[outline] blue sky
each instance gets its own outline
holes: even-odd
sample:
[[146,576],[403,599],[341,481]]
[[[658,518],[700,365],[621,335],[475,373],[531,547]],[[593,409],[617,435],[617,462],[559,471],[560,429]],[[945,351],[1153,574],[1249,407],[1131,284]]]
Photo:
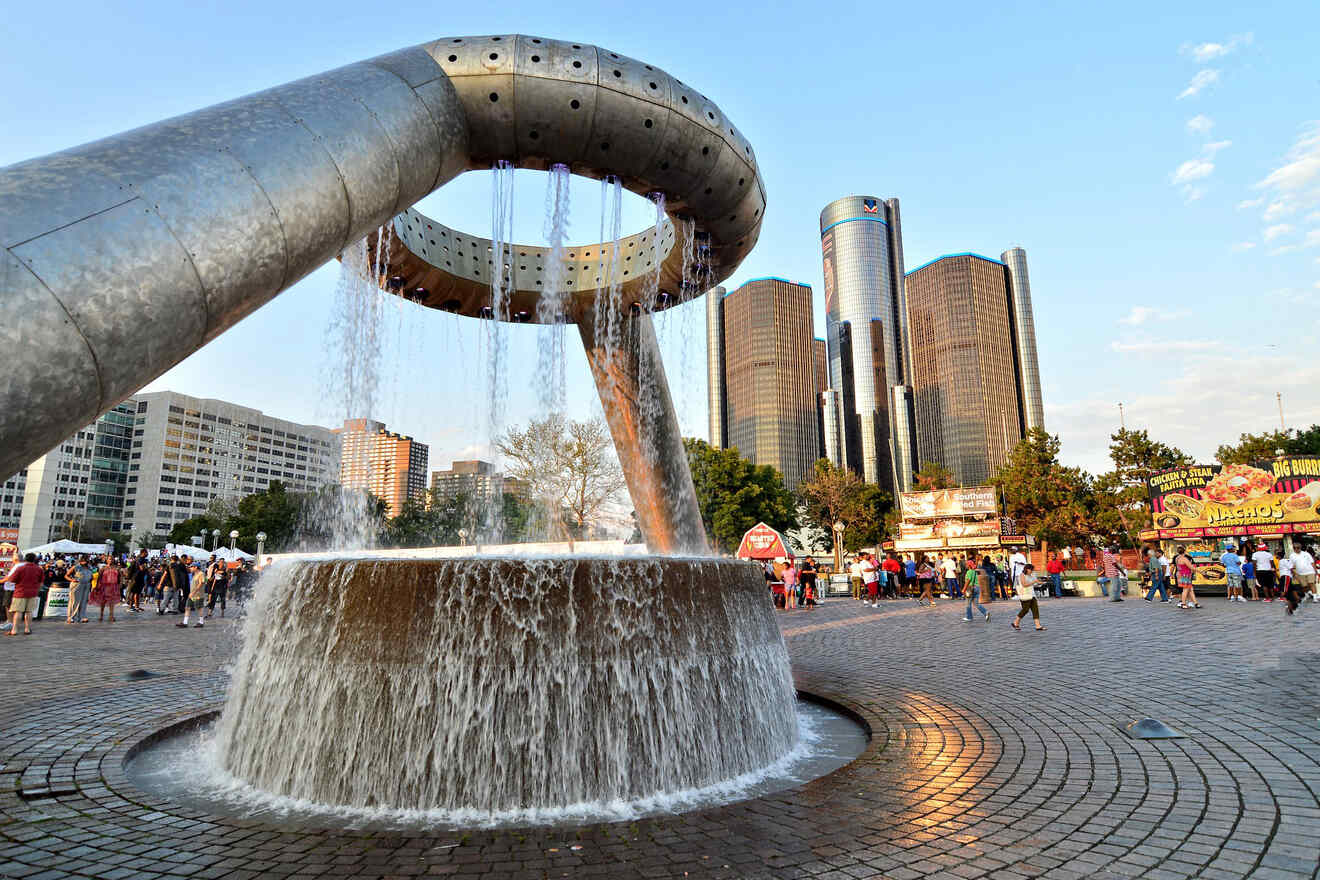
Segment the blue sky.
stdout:
[[[340,2],[62,4],[54,34],[50,7],[22,3],[8,9],[0,72],[8,99],[0,104],[0,165],[40,155],[428,39],[451,35],[521,32],[591,42],[661,67],[711,96],[753,142],[767,183],[768,209],[759,245],[730,281],[774,274],[814,285],[821,324],[818,212],[835,197],[856,193],[901,198],[909,268],[944,253],[970,251],[996,256],[1010,244],[1026,247],[1030,261],[1048,429],[1061,435],[1066,460],[1100,470],[1122,400],[1129,424],[1203,457],[1239,433],[1278,426],[1275,392],[1281,393],[1289,426],[1320,422],[1320,370],[1315,357],[1320,297],[1320,67],[1314,45],[1320,11],[1313,2],[1111,4],[1101,9],[1070,4],[910,4],[586,3],[420,4],[401,0],[382,7]],[[283,417],[329,424],[338,416],[322,398],[326,330],[337,270],[328,266],[308,278],[151,385],[241,402]],[[477,322],[391,305],[380,407],[374,416],[431,444],[432,467],[475,452],[486,440]],[[703,312],[698,302],[663,317],[667,367],[685,432],[705,436]],[[457,180],[423,206],[448,224],[489,235],[489,174]],[[538,242],[545,177],[522,172],[515,195],[521,241]],[[574,187],[573,240],[586,240],[598,226],[598,183],[582,181]],[[570,337],[569,408],[581,416],[596,407],[583,359]],[[513,376],[534,367],[535,330],[515,327]],[[531,382],[510,389],[509,418],[518,422],[537,411]],[[625,216],[631,232],[646,222],[647,206],[636,199]]]

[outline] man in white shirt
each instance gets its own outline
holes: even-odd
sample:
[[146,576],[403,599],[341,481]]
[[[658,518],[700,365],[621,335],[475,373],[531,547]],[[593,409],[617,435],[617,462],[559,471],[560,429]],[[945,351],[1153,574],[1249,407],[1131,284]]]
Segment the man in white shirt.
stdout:
[[940,563],[940,569],[944,582],[945,588],[948,592],[950,600],[960,598],[961,592],[959,588],[958,573],[958,564],[952,555],[946,555]]
[[1274,595],[1276,572],[1273,555],[1268,549],[1266,544],[1260,543],[1251,558],[1255,567],[1257,582],[1266,595]]
[[869,600],[872,607],[878,607],[879,577],[879,566],[874,557],[869,553],[863,553],[861,564],[862,577],[866,590],[866,597],[863,601]]
[[1288,614],[1293,614],[1300,603],[1309,596],[1311,602],[1320,601],[1320,596],[1315,592],[1317,579],[1315,559],[1307,546],[1298,546],[1289,559],[1293,568],[1291,585],[1285,597],[1289,604]]
[[1018,547],[1015,546],[1010,548],[1011,552],[1008,563],[1010,586],[1015,592],[1019,581],[1020,577],[1028,564],[1028,560],[1025,554],[1020,551]]
[[862,594],[863,576],[862,560],[858,557],[854,557],[849,566],[849,578],[854,600],[859,600]]

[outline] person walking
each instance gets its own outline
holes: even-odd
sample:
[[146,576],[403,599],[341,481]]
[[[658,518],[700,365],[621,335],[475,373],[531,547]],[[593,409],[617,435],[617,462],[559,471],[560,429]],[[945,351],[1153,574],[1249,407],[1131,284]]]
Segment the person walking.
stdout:
[[1062,598],[1062,576],[1064,569],[1063,563],[1055,553],[1051,553],[1046,564],[1046,571],[1049,577],[1053,598],[1058,599]]
[[119,566],[118,560],[113,556],[108,556],[106,564],[99,574],[96,587],[94,591],[95,597],[94,603],[99,605],[98,623],[103,622],[108,607],[109,613],[109,623],[116,623],[115,608],[122,598],[122,591],[123,573]]
[[1165,565],[1158,550],[1150,549],[1147,553],[1147,567],[1151,580],[1151,585],[1143,600],[1149,602],[1153,600],[1154,595],[1158,592],[1161,597],[1161,602],[1169,602],[1164,573]]
[[45,572],[37,562],[36,553],[27,553],[22,562],[13,567],[5,579],[5,584],[14,583],[13,596],[10,603],[9,612],[12,621],[8,636],[17,636],[20,619],[24,624],[24,635],[31,635],[31,619],[38,607],[40,589],[44,582]]
[[887,587],[886,598],[899,599],[902,565],[891,550],[887,555],[882,564],[882,570],[886,573]]
[[1236,553],[1236,545],[1229,544],[1219,558],[1225,570],[1227,585],[1227,601],[1231,603],[1236,602],[1246,603],[1242,594],[1243,578],[1241,567],[1242,559]]
[[141,612],[141,606],[143,595],[148,585],[149,571],[148,552],[144,547],[131,562],[126,575],[128,586],[128,608],[134,612]]
[[923,555],[920,562],[916,568],[916,576],[920,591],[917,601],[919,605],[925,605],[934,606],[934,599],[932,591],[935,574],[934,569],[928,557]]
[[983,558],[981,562],[982,577],[978,580],[984,584],[987,601],[993,602],[996,599],[998,591],[997,574],[997,569],[991,556],[988,552]]
[[177,613],[170,606],[180,600],[188,591],[190,581],[187,567],[182,563],[177,555],[173,555],[169,561],[165,563],[159,580],[157,584],[157,612],[159,616],[167,613]]
[[976,565],[969,564],[964,575],[964,582],[966,598],[966,606],[964,620],[970,623],[973,619],[972,612],[974,604],[978,613],[982,615],[987,623],[990,618],[990,614],[979,602],[980,595],[979,578],[981,571]]
[[[1292,573],[1291,581],[1284,596],[1288,604],[1288,615],[1293,615],[1307,595],[1314,597],[1317,579],[1316,561],[1308,546],[1299,545],[1289,557]],[[1317,601],[1313,597],[1311,601]]]
[[1184,546],[1178,546],[1173,562],[1179,585],[1182,591],[1181,600],[1177,607],[1181,609],[1198,608],[1202,607],[1197,603],[1193,585],[1195,573],[1195,565]]
[[904,594],[911,594],[916,591],[917,587],[916,572],[917,565],[913,556],[909,554],[903,561],[903,588]]
[[206,584],[205,573],[199,564],[193,563],[189,570],[188,593],[183,620],[174,626],[184,628],[189,625],[190,614],[195,611],[197,615],[197,621],[194,628],[203,628],[204,622],[205,585]]
[[68,570],[69,584],[69,596],[66,623],[87,623],[88,604],[93,580],[97,572],[86,555],[80,555],[72,568]]
[[1274,557],[1264,542],[1260,542],[1255,552],[1250,555],[1255,567],[1255,575],[1258,583],[1269,595],[1273,595],[1276,583],[1276,567]]
[[1040,622],[1039,606],[1035,594],[1035,587],[1039,579],[1034,572],[1034,566],[1028,563],[1019,575],[1015,584],[1018,598],[1021,604],[1021,608],[1015,619],[1011,621],[1011,625],[1014,629],[1021,630],[1020,623],[1027,613],[1032,613],[1036,631],[1042,631],[1046,628]]

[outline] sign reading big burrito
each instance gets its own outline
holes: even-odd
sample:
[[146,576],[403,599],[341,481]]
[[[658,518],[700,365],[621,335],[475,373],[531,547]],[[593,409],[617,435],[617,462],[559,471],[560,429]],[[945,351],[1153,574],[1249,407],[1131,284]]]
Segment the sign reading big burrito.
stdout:
[[1148,483],[1153,512],[1153,524],[1159,530],[1274,525],[1320,521],[1320,456],[1291,456],[1256,464],[1200,465],[1169,470],[1151,476]]
[[936,490],[925,492],[902,493],[901,498],[901,509],[905,518],[925,518],[993,514],[997,512],[995,487],[969,487]]

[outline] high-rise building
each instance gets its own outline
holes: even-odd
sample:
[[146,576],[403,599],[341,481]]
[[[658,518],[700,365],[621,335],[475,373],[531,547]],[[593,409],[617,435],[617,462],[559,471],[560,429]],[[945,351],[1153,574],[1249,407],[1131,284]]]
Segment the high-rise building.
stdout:
[[124,402],[132,408],[132,442],[123,507],[124,530],[136,535],[148,532],[167,534],[177,523],[205,512],[213,499],[236,499],[265,490],[276,480],[293,492],[310,492],[337,481],[339,469],[339,438],[332,430],[269,416],[256,409],[214,399],[198,398],[171,391],[140,393]]
[[1028,427],[1028,412],[1034,409],[1034,425],[1041,424],[1039,380],[1024,251],[1009,251],[1016,266],[972,253],[947,255],[920,266],[907,275],[907,295],[912,348],[912,380],[920,458],[945,465],[961,485],[981,485],[991,479]]
[[388,431],[384,424],[367,419],[350,419],[336,432],[341,436],[340,482],[345,488],[365,489],[386,502],[389,516],[397,516],[407,500],[425,501],[429,452],[428,447],[408,436]]
[[450,470],[431,472],[431,491],[434,499],[450,498],[462,494],[474,501],[488,501],[498,493],[511,494],[524,499],[528,497],[529,488],[526,482],[496,472],[492,463],[480,460],[452,461]]
[[817,447],[815,451],[815,459],[826,458],[824,411],[824,402],[821,395],[829,388],[828,369],[828,355],[825,340],[821,338],[814,338],[812,344],[813,369],[815,381],[814,396],[816,407],[817,437]]
[[0,485],[0,530],[15,530],[19,528],[26,487],[27,471],[23,469]]
[[1024,433],[1034,428],[1043,428],[1043,405],[1031,295],[1025,249],[1014,247],[1000,254],[1007,271],[1018,380]]
[[812,312],[812,291],[809,286],[773,277],[751,280],[708,307],[708,338],[712,327],[720,328],[716,344],[707,347],[710,374],[712,442],[722,438],[721,447],[736,447],[743,456],[758,464],[774,466],[783,474],[787,488],[795,488],[816,459],[820,445],[817,418],[818,402]]
[[820,217],[830,387],[821,400],[824,418],[835,422],[824,426],[827,458],[891,492],[908,490],[915,467],[915,425],[911,417],[910,355],[899,200],[851,195],[827,204]]
[[723,299],[727,291],[722,285],[706,293],[706,319],[708,374],[708,420],[709,424],[708,439],[710,445],[719,448],[726,448],[728,444],[726,400],[723,307]]
[[23,549],[63,538],[98,544],[110,532],[127,531],[122,514],[126,483],[129,472],[130,440],[136,407],[131,398],[100,416],[94,423],[83,428],[28,466],[21,505],[18,544]]

